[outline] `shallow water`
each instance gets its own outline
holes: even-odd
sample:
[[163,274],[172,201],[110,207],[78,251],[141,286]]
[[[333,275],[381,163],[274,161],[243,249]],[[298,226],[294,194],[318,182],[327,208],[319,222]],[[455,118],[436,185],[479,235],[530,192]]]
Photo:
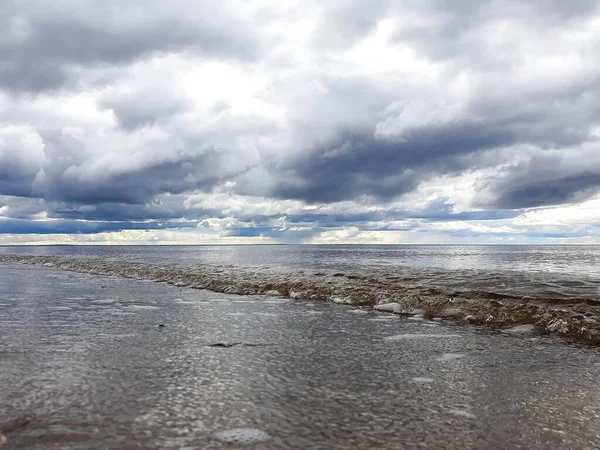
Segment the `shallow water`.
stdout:
[[323,300],[367,306],[396,303],[397,307],[390,306],[392,311],[404,314],[420,309],[430,317],[447,317],[459,322],[474,323],[508,328],[517,325],[533,325],[540,331],[561,335],[600,345],[600,247],[540,246],[211,246],[177,247],[60,247],[0,247],[0,261],[52,266],[83,273],[114,275],[167,282],[221,292],[247,295],[273,292],[296,298]]
[[[116,277],[90,276],[46,268],[0,264],[0,428],[8,439],[5,449],[174,449],[249,448],[263,449],[448,448],[594,448],[600,438],[600,356],[594,349],[565,345],[551,338],[488,332],[486,328],[457,326],[445,321],[412,320],[372,310],[355,315],[351,306],[253,296],[241,297]],[[213,343],[238,345],[213,347]]]

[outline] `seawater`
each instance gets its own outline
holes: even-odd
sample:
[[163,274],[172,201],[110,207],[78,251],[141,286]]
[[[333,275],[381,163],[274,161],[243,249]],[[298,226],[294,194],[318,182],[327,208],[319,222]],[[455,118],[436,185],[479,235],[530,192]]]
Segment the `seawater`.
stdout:
[[542,332],[554,333],[593,343],[600,343],[600,246],[442,246],[432,245],[362,246],[262,245],[258,246],[68,246],[0,247],[0,262],[45,265],[82,273],[119,276],[163,282],[226,293],[247,295],[256,294],[278,295],[299,299],[323,300],[379,309],[400,314],[445,318],[460,322],[506,327],[527,324]]
[[237,296],[131,279],[82,274],[39,265],[0,263],[0,432],[7,440],[2,450],[242,449],[280,450],[313,449],[445,449],[490,448],[564,449],[597,448],[600,425],[600,355],[595,349],[577,345],[557,345],[556,339],[485,332],[446,321],[411,320],[376,310],[316,301],[299,301],[261,296]]

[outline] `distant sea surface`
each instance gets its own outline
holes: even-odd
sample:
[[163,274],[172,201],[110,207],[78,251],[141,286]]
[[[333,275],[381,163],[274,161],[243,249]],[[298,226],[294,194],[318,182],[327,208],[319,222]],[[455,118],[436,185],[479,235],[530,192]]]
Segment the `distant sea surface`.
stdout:
[[583,341],[600,344],[600,246],[531,246],[351,245],[255,245],[249,246],[62,246],[0,247],[0,261],[50,266],[82,273],[119,276],[156,281],[235,294],[266,294],[302,299],[324,300],[382,309],[402,314],[448,318],[456,321],[497,326],[532,325],[539,331],[564,335]]

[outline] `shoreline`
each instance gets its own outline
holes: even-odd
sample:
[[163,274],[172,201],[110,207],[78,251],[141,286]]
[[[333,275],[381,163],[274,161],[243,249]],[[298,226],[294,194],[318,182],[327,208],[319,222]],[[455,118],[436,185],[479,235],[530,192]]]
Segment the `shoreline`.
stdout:
[[448,320],[461,325],[483,325],[499,331],[509,331],[514,328],[528,326],[537,333],[557,336],[566,340],[595,346],[600,345],[600,323],[595,309],[599,307],[588,300],[588,311],[581,311],[579,307],[583,302],[578,302],[571,310],[569,304],[541,303],[539,299],[526,299],[489,292],[468,292],[451,296],[435,288],[415,288],[404,283],[404,278],[398,277],[387,285],[369,275],[337,273],[275,272],[261,271],[258,275],[256,268],[240,267],[208,267],[194,268],[172,265],[163,266],[151,263],[56,256],[42,256],[7,254],[0,254],[0,263],[13,263],[49,267],[71,272],[94,275],[105,275],[170,284],[180,287],[209,290],[213,292],[238,295],[262,295],[302,300],[327,301],[362,308],[371,308],[399,315]]

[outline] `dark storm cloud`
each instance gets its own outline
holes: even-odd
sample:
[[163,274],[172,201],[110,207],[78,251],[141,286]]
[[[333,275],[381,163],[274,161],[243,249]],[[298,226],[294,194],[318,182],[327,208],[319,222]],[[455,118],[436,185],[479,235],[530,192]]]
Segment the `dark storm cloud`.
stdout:
[[[529,90],[502,91],[506,86],[490,84],[488,90],[477,93],[460,114],[445,121],[433,120],[419,124],[421,111],[405,107],[397,118],[392,115],[387,137],[378,135],[369,129],[359,132],[341,130],[340,136],[319,147],[303,152],[296,158],[274,167],[273,173],[280,178],[271,194],[279,198],[293,198],[312,202],[328,202],[354,199],[361,195],[369,195],[385,201],[413,191],[419,184],[437,174],[457,174],[466,170],[510,164],[503,175],[504,182],[479,183],[480,187],[498,198],[503,196],[503,190],[539,178],[543,165],[547,168],[544,183],[549,186],[563,183],[563,179],[577,178],[567,166],[574,166],[600,171],[599,147],[590,157],[581,156],[580,146],[598,146],[600,141],[592,131],[600,119],[600,66],[597,73],[573,81],[569,84]],[[519,207],[530,207],[578,201],[595,194],[593,177],[583,177],[581,183],[591,188],[580,189],[569,181],[576,195],[532,196]],[[536,162],[523,167],[515,162],[533,152]],[[512,146],[521,148],[520,155],[512,152],[508,161],[504,149]],[[560,157],[548,158],[538,157],[545,152],[559,152]],[[486,206],[509,205],[508,201],[491,201]],[[339,95],[339,88],[330,95]],[[333,97],[330,102],[338,103]],[[535,198],[541,201],[535,205]],[[556,191],[564,190],[557,186]]]
[[25,168],[17,166],[12,162],[0,165],[0,194],[5,195],[26,197],[32,194],[32,183],[37,171],[30,171]]
[[36,175],[41,167],[41,158],[43,155],[42,143],[38,135],[29,128],[22,126],[0,127],[0,195],[6,195],[27,197],[32,194],[32,185]]
[[195,227],[196,223],[170,222],[105,222],[83,221],[57,220],[49,220],[37,221],[13,219],[0,220],[0,234],[94,234],[104,232],[114,232],[126,230],[151,230]]
[[60,88],[68,81],[73,68],[79,66],[105,66],[125,64],[154,53],[178,51],[192,49],[213,57],[252,57],[257,49],[257,39],[242,21],[216,3],[200,5],[194,2],[180,0],[159,4],[126,0],[118,2],[70,1],[48,2],[44,0],[4,0],[0,5],[0,85],[3,89],[15,92],[28,91],[38,92],[43,90]]
[[223,152],[215,150],[207,150],[199,155],[182,155],[173,159],[153,162],[139,161],[143,167],[132,167],[126,170],[103,173],[95,173],[88,177],[85,171],[70,170],[73,165],[62,171],[52,166],[45,167],[44,177],[40,177],[36,186],[37,192],[47,200],[87,204],[116,203],[135,205],[143,205],[153,200],[155,196],[166,193],[177,194],[196,189],[209,189],[224,177],[231,176],[222,162]]
[[[499,186],[495,186],[497,196],[488,207],[511,209],[518,209],[571,203],[584,200],[600,191],[600,173],[586,171],[574,175],[537,181],[529,179],[513,180],[509,183],[504,183]],[[520,183],[515,185],[512,183]]]
[[290,182],[284,182],[273,192],[277,197],[302,199],[311,202],[327,202],[353,199],[364,193],[382,199],[390,199],[413,190],[428,172],[437,170],[446,171],[465,169],[455,157],[463,154],[511,144],[514,139],[510,132],[496,129],[475,123],[464,123],[445,126],[418,127],[411,130],[399,140],[390,140],[378,139],[368,135],[352,135],[346,136],[330,146],[314,151],[308,156],[304,155],[287,168],[292,177]]
[[46,202],[48,209],[48,217],[53,218],[60,218],[76,220],[107,221],[114,221],[127,220],[132,221],[139,220],[156,220],[161,221],[182,218],[189,219],[200,218],[207,215],[191,211],[186,211],[181,202],[173,205],[154,202],[143,204],[109,203],[101,203],[92,205],[88,204],[80,205],[69,203],[64,203]]

